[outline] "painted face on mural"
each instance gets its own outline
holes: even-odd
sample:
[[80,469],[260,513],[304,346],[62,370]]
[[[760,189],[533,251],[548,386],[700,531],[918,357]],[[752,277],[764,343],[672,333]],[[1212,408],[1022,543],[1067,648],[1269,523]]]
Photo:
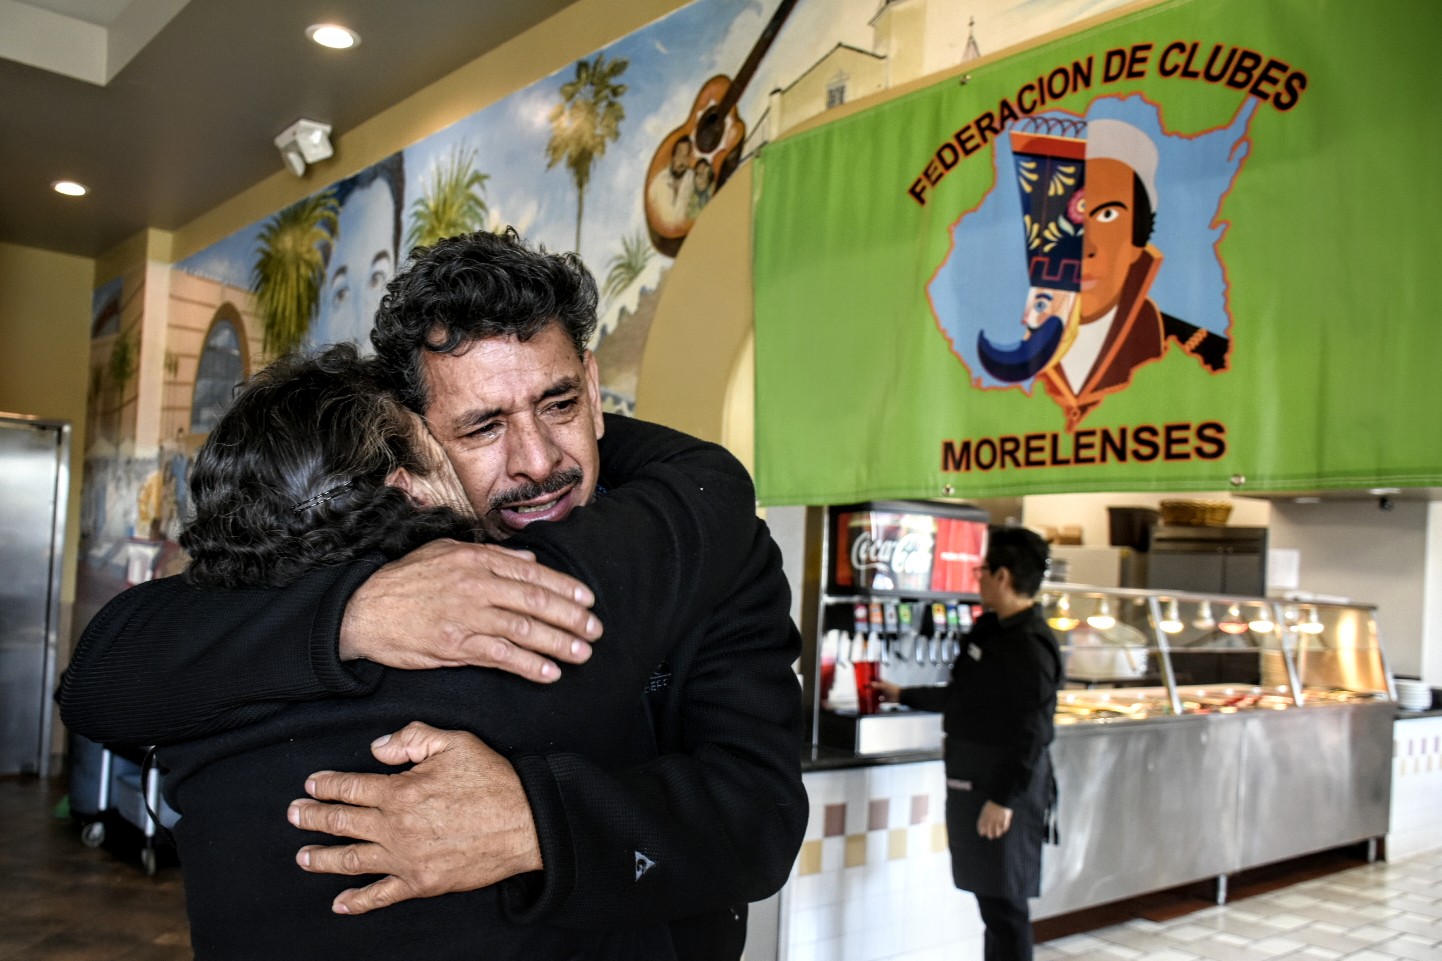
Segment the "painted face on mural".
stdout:
[[1084,324],[1100,319],[1117,306],[1129,271],[1144,251],[1133,244],[1134,196],[1135,175],[1133,169],[1118,160],[1104,158],[1087,161],[1085,195],[1084,247],[1081,288],[1082,296],[1081,318]]
[[692,150],[692,145],[689,138],[681,138],[673,147],[670,163],[670,169],[673,176],[681,176],[691,164]]
[[384,178],[377,178],[349,195],[339,214],[338,236],[328,263],[313,339],[322,343],[350,341],[367,350],[376,310],[395,269],[395,252],[393,248],[395,201],[390,184]]
[[425,353],[423,363],[431,401],[426,421],[448,457],[486,532],[502,538],[534,522],[561,520],[593,498],[599,473],[598,441],[604,431],[596,363],[589,351],[582,360],[559,324],[552,324],[526,343],[511,337],[485,338],[458,354]]

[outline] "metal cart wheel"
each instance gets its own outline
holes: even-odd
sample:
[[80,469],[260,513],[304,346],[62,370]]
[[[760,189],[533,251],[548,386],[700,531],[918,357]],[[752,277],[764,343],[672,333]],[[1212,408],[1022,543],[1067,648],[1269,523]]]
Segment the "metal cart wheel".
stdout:
[[157,872],[158,864],[157,852],[154,848],[146,847],[141,852],[141,860],[143,868],[147,876],[155,876]]
[[103,821],[94,821],[83,826],[81,833],[82,844],[90,848],[97,848],[103,844],[106,836],[106,827]]

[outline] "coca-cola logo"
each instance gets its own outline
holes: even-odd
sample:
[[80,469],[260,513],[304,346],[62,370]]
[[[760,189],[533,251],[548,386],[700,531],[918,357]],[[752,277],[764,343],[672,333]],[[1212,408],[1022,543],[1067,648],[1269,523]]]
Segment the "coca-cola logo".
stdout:
[[907,532],[896,538],[876,538],[870,530],[862,530],[851,544],[850,559],[852,569],[858,573],[866,570],[881,569],[890,572],[893,578],[899,578],[905,575],[928,575],[932,567],[932,539],[928,536],[914,532]]

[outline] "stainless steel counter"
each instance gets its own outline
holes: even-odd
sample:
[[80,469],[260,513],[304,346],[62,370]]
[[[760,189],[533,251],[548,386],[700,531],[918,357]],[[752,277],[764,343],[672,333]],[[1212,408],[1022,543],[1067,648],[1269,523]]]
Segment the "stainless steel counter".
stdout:
[[[1052,751],[1060,793],[1059,817],[1061,844],[1044,848],[1043,895],[1034,906],[1034,917],[1048,917],[1198,881],[1226,878],[1229,874],[1313,852],[1384,836],[1388,832],[1394,718],[1403,717],[1389,700],[1286,709],[1059,724]],[[819,772],[940,760],[940,751],[864,756],[825,746],[812,748],[802,762],[805,772]]]
[[1073,725],[1059,728],[1053,752],[1059,786],[1061,845],[1044,849],[1043,895],[1033,915],[1046,917],[1196,881],[1213,878],[1316,851],[1384,836],[1388,829],[1394,704],[1383,701],[1276,711],[1161,718],[1103,725]]

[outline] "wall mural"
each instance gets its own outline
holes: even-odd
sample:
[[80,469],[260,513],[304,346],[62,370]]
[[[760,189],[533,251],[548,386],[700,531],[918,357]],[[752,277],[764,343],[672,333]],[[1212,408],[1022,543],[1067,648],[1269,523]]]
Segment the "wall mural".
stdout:
[[[577,250],[596,275],[602,293],[595,349],[608,411],[633,412],[638,371],[658,296],[691,228],[736,168],[782,132],[830,108],[1013,45],[1128,2],[1102,0],[697,0],[591,55],[183,260],[172,268],[167,318],[133,316],[124,328],[121,302],[139,303],[140,278],[118,279],[97,292],[82,560],[98,601],[139,580],[176,571],[184,560],[174,539],[184,518],[185,466],[235,385],[267,360],[294,348],[347,340],[367,347],[370,322],[385,286],[413,247],[465,231],[515,226],[527,239],[555,250]],[[141,322],[166,324],[159,442],[135,443],[135,358]]]

